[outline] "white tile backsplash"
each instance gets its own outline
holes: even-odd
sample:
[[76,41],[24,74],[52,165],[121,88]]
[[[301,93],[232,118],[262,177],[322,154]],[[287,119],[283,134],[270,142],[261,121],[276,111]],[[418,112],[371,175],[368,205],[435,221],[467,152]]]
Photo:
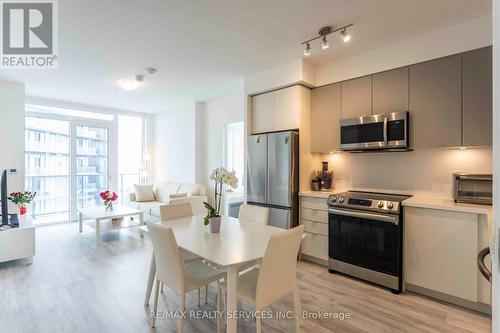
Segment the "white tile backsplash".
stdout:
[[[367,188],[404,191],[411,193],[417,193],[448,197],[452,195],[452,173],[456,172],[479,173],[492,173],[492,147],[482,147],[480,148],[470,148],[463,150],[457,148],[449,149],[423,149],[410,152],[373,153],[353,154],[344,152],[317,156],[320,161],[328,161],[334,173],[334,182],[335,188]],[[319,171],[322,165],[317,165]]]

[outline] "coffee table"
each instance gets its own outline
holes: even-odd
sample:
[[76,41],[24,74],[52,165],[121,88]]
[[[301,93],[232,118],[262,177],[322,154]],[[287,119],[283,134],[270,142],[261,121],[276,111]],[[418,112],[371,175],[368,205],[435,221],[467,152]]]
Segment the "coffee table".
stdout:
[[[139,226],[144,225],[144,221],[143,212],[137,209],[131,207],[120,205],[115,205],[112,211],[106,211],[105,207],[92,207],[80,209],[78,212],[79,220],[79,232],[82,233],[83,219],[86,218],[95,220],[96,241],[95,242],[96,246],[100,246],[100,236],[101,232]],[[111,220],[131,216],[139,216],[139,223],[135,223],[132,221],[126,221],[114,222]],[[140,236],[143,237],[143,231],[140,229]]]

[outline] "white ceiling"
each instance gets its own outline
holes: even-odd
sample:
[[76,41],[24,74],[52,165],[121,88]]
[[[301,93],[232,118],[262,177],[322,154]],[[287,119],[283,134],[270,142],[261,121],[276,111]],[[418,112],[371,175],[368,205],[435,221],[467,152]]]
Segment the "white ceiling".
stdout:
[[[299,45],[302,40],[313,37],[321,26],[328,25],[338,26],[354,22],[352,42],[343,45],[339,40],[327,50],[320,53],[319,46],[314,43],[311,61],[321,63],[344,57],[443,27],[491,13],[491,0],[247,0],[168,0],[74,0],[59,2],[60,57],[58,70],[1,70],[0,78],[25,82],[28,95],[85,104],[144,112],[159,112],[191,101],[211,98],[234,86],[236,81],[251,74],[292,60],[302,56],[303,48]],[[146,65],[158,68],[157,74],[146,79],[145,85],[132,92],[116,91],[116,80],[140,73]]]

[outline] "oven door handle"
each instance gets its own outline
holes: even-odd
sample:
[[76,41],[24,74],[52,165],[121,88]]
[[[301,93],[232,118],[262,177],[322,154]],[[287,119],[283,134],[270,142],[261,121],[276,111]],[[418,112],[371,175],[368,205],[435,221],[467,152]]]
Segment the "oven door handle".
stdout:
[[370,213],[355,211],[340,209],[333,208],[329,208],[329,213],[346,216],[363,218],[368,219],[391,223],[395,225],[399,225],[399,216],[387,215],[372,213]]

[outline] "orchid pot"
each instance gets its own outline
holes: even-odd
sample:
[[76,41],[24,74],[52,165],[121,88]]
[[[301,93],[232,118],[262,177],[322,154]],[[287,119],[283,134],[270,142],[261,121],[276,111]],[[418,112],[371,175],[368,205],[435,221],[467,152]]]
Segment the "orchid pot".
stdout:
[[213,205],[209,204],[208,202],[204,202],[204,205],[207,210],[207,214],[204,219],[204,225],[210,225],[210,233],[216,233],[220,232],[221,220],[221,206],[224,187],[230,187],[226,190],[230,192],[237,187],[238,183],[238,179],[236,176],[234,171],[230,172],[221,167],[214,170],[209,178],[215,182],[214,193],[214,201]]
[[217,216],[209,218],[209,222],[210,232],[213,233],[219,233],[220,231],[220,229],[222,218],[221,216]]

